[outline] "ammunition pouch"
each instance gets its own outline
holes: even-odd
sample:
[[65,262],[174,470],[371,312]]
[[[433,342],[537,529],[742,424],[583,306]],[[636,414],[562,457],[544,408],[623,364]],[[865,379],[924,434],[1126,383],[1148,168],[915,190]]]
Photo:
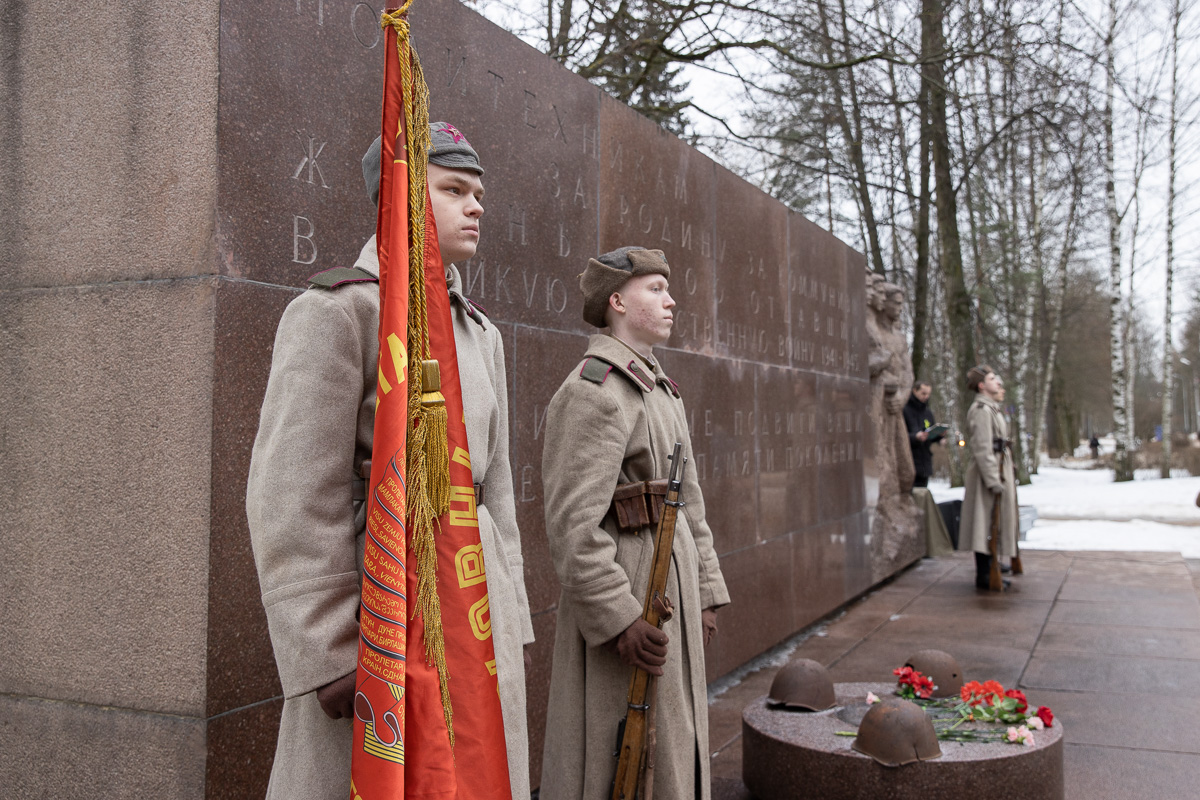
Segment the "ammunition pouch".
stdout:
[[993,451],[1000,454],[1006,450],[1011,450],[1012,442],[1007,439],[997,437],[993,439]]
[[668,479],[636,482],[618,485],[613,498],[613,506],[619,530],[626,533],[637,533],[643,528],[658,524],[662,511],[668,487]]

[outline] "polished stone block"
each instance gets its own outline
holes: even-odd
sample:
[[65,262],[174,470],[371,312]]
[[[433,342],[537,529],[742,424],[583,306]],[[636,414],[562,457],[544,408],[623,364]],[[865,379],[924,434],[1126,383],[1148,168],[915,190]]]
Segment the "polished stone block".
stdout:
[[298,291],[255,283],[222,279],[217,285],[215,310],[212,401],[215,411],[212,418],[211,527],[209,542],[208,640],[206,713],[211,716],[282,694],[263,608],[259,598],[259,586],[245,514],[245,491],[251,453],[268,376],[278,318]]
[[465,289],[498,319],[551,329],[590,332],[581,318],[582,301],[576,276],[598,251],[597,237],[601,174],[600,90],[503,32],[464,5],[452,0],[434,0],[414,5],[413,24],[431,95],[431,120],[445,120],[459,127],[480,154],[486,192],[479,253],[462,267]]
[[307,276],[327,268],[352,265],[364,241],[375,231],[376,212],[364,189],[360,159],[379,131],[383,52],[377,13],[365,4],[275,1],[266,3],[222,3],[220,26],[221,75],[217,127],[219,194],[216,213],[216,239],[221,273],[289,287],[303,287]]
[[[210,509],[214,278],[8,292],[0,297],[0,355],[6,380],[0,382],[0,398],[6,411],[4,426],[5,479],[0,482],[0,519],[4,528],[6,570],[0,571],[0,647],[5,653],[0,692],[185,715],[202,715],[205,709],[207,605]],[[243,596],[253,603],[254,589]]]
[[790,362],[789,348],[788,291],[790,278],[788,259],[788,211],[784,206],[719,166],[716,170],[716,202],[713,240],[716,263],[716,316],[714,328],[716,352],[730,358],[784,365]]
[[232,798],[260,798],[265,796],[274,756],[283,701],[281,697],[225,713],[208,721],[206,743],[205,800],[228,800]]
[[694,471],[702,491],[706,517],[713,534],[714,547],[719,555],[753,544],[759,540],[755,490],[758,467],[755,438],[755,369],[744,362],[711,358],[679,351],[662,353],[662,364],[665,372],[679,383],[679,390],[686,408],[694,458],[686,467]]
[[89,7],[86,13],[63,13],[62,7],[44,3],[5,3],[3,14],[4,79],[0,84],[5,168],[0,173],[0,263],[7,289],[169,278],[216,272],[212,211],[217,199],[218,0],[189,3],[186,15],[171,5],[119,0]]
[[715,348],[716,264],[723,247],[714,240],[713,220],[718,202],[716,191],[716,166],[710,159],[619,102],[601,94],[599,128],[603,135],[600,141],[599,253],[630,244],[662,250],[671,266],[670,291],[677,304],[670,347],[711,354]]
[[827,409],[822,408],[818,375],[777,367],[758,367],[757,372],[757,403],[750,420],[755,434],[759,477],[759,500],[762,538],[766,539],[799,531],[817,524],[820,519],[822,459],[821,437],[827,423]]
[[829,598],[839,596],[843,593],[845,562],[845,531],[841,521],[808,528],[791,535],[795,625],[800,628],[812,623],[828,612]]
[[730,671],[759,653],[782,640],[796,630],[793,608],[795,583],[792,570],[791,543],[786,536],[728,554],[722,560],[722,571],[729,585],[732,602],[718,613],[719,634],[715,642],[717,652],[710,673],[714,677]]
[[72,797],[136,800],[148,797],[200,800],[205,797],[205,722],[197,718],[8,696],[0,699],[0,786],[5,797],[40,798]]
[[531,786],[540,784],[545,740],[545,724],[548,706],[555,631],[556,611],[548,611],[533,616],[533,624],[536,641],[529,648],[533,664],[526,674],[526,691],[527,717],[529,728],[529,749]]
[[866,444],[872,437],[872,423],[868,412],[869,388],[865,381],[822,375],[819,381],[816,472],[819,480],[819,518],[821,522],[843,519],[862,510],[866,502],[864,482],[864,455]]
[[510,406],[513,422],[511,426],[511,456],[518,524],[521,531],[527,591],[531,608],[534,614],[554,607],[558,601],[559,583],[553,565],[546,536],[541,465],[547,411],[551,399],[563,381],[582,360],[588,342],[580,335],[542,330],[521,326],[516,329],[512,356],[520,367],[513,370]]

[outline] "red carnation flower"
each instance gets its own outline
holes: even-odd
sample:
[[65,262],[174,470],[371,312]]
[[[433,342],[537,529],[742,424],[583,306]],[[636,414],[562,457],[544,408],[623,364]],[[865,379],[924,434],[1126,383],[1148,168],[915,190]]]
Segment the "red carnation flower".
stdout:
[[1006,697],[1017,699],[1018,703],[1016,707],[1015,711],[1020,713],[1025,712],[1028,707],[1026,695],[1021,690],[1017,689],[1010,689],[1005,692]]
[[1045,706],[1040,706],[1037,710],[1036,714],[1042,721],[1047,728],[1052,727],[1054,716],[1051,710]]

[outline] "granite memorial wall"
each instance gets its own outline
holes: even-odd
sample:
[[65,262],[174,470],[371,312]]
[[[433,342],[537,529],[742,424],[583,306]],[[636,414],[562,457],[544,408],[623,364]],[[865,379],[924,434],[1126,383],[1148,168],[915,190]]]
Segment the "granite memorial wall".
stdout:
[[[0,780],[33,792],[74,780],[37,768],[47,740],[81,729],[105,746],[88,755],[127,777],[111,797],[151,789],[178,797],[261,796],[281,702],[244,516],[244,484],[278,318],[312,272],[353,262],[376,223],[358,163],[379,126],[382,61],[381,4],[340,0],[210,1],[197,4],[187,17],[126,1],[97,12],[101,33],[88,39],[76,23],[84,75],[56,62],[55,15],[16,4],[6,29],[19,59],[5,62],[6,92],[17,108],[3,131],[25,172],[5,174],[4,226],[16,289],[1,299],[9,400],[21,409],[7,422],[13,454],[2,504],[30,542],[49,535],[56,523],[37,487],[87,466],[89,479],[59,493],[75,517],[98,531],[67,564],[21,544],[3,588],[13,598],[71,580],[77,597],[13,605],[1,643],[22,654],[0,680],[2,722],[26,733],[0,760]],[[540,459],[547,402],[584,350],[587,336],[576,279],[589,256],[630,243],[664,250],[672,267],[677,325],[661,360],[688,404],[696,464],[733,603],[719,614],[720,634],[707,651],[709,679],[730,671],[874,584],[864,467],[872,458],[863,255],[454,0],[418,0],[411,19],[436,118],[457,124],[480,153],[486,172],[481,248],[461,269],[469,296],[481,302],[503,334],[508,359],[513,470],[537,643],[528,682],[532,770],[537,783],[558,589],[544,536]],[[49,408],[71,380],[101,386],[76,406]],[[49,342],[63,334],[82,344],[54,374],[37,367],[58,357]],[[70,135],[72,102],[91,110],[91,136]],[[80,429],[85,449],[47,458],[67,438],[62,426]],[[66,153],[80,156],[74,192],[60,187]],[[83,678],[57,656],[73,647],[87,658]],[[70,215],[77,237],[65,237],[42,213]],[[155,742],[150,761],[130,749],[138,740]],[[104,609],[88,624],[75,613],[83,606]],[[79,311],[62,325],[44,320]]]

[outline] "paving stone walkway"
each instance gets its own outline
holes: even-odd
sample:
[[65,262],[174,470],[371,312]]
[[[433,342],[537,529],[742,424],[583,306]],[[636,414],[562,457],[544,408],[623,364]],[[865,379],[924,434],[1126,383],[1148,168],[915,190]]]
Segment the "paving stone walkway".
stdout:
[[[1065,726],[1065,796],[1070,800],[1197,798],[1200,764],[1200,563],[1170,553],[1025,551],[1025,573],[1004,596],[977,591],[973,585],[974,562],[969,553],[922,561],[811,631],[788,657],[814,659],[828,666],[836,682],[891,680],[891,670],[917,650],[936,647],[957,657],[967,679],[993,679],[1024,690],[1033,704],[1050,706]],[[742,681],[718,696],[710,707],[710,751],[712,755],[714,800],[745,800],[751,797],[741,781],[741,710],[751,700],[767,692],[778,666],[768,666],[746,676]]]

